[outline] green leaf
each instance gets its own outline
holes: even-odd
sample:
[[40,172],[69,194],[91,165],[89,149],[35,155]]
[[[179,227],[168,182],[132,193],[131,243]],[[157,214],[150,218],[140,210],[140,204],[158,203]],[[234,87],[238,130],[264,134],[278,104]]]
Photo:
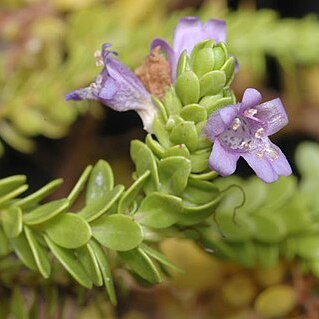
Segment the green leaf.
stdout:
[[254,238],[262,242],[267,243],[275,243],[283,240],[287,233],[287,229],[280,216],[272,215],[274,216],[262,214],[264,215],[254,215],[252,219],[254,224],[255,228]]
[[215,62],[215,57],[213,53],[213,49],[211,48],[203,48],[199,50],[193,55],[192,53],[192,65],[195,72],[199,77],[213,70]]
[[318,260],[319,256],[319,244],[318,246],[319,240],[319,235],[315,234],[313,235],[306,235],[302,237],[296,238],[296,251],[299,256],[306,259],[314,259]]
[[176,223],[182,210],[182,202],[180,198],[173,196],[154,192],[146,197],[141,203],[140,207],[134,217],[142,224],[154,228],[165,228],[170,226]]
[[146,136],[146,140],[145,140],[147,145],[150,149],[156,156],[160,158],[163,157],[165,150],[161,144],[158,141],[154,140],[151,134],[149,134]]
[[153,132],[161,145],[165,148],[168,148],[173,145],[172,144],[169,138],[169,133],[166,128],[166,123],[164,123],[157,117],[156,117],[153,122],[152,126]]
[[21,261],[29,268],[37,272],[38,268],[34,258],[33,253],[28,242],[24,233],[21,233],[18,237],[10,239],[10,242],[15,252]]
[[24,228],[26,238],[30,246],[35,261],[38,268],[40,272],[44,278],[49,278],[51,272],[51,268],[50,263],[48,256],[48,251],[41,245],[39,243],[36,239],[31,229],[29,229],[26,225]]
[[201,77],[199,81],[200,85],[200,96],[213,95],[219,93],[224,87],[226,83],[226,77],[225,72],[221,71],[212,71],[208,73],[207,73]]
[[177,77],[177,79],[175,85],[175,89],[177,94],[181,100],[183,105],[186,105],[199,102],[198,101],[200,96],[200,86],[198,78],[194,72],[192,71],[186,71]]
[[27,307],[24,299],[22,294],[18,288],[14,288],[11,298],[11,302],[10,307],[11,312],[14,316],[15,319],[28,319],[29,317]]
[[166,192],[171,192],[174,194],[178,195],[182,193],[186,187],[188,180],[191,168],[191,164],[189,160],[184,157],[180,156],[173,156],[161,160],[159,163],[159,174],[162,187]]
[[235,68],[235,59],[234,57],[230,57],[225,63],[221,69],[221,71],[224,71],[226,76],[226,85],[229,85],[232,80],[234,76]]
[[220,201],[221,197],[219,195],[218,197],[211,201],[205,204],[201,205],[193,206],[189,206],[188,204],[184,203],[183,208],[183,214],[180,214],[178,224],[185,226],[187,226],[197,224],[204,220],[208,217],[212,215],[214,213],[215,209]]
[[18,187],[12,191],[0,197],[0,205],[2,205],[14,198],[26,191],[28,189],[28,185],[23,185]]
[[0,225],[0,256],[6,256],[11,250],[9,245],[9,241],[7,236],[6,236],[2,227]]
[[13,238],[19,236],[22,231],[22,225],[23,227],[22,220],[22,212],[20,208],[16,207],[12,207],[2,211],[1,216],[3,228],[5,233],[8,238]]
[[117,304],[116,294],[115,292],[113,280],[111,271],[108,259],[106,254],[102,248],[93,240],[91,240],[88,244],[91,249],[94,253],[98,262],[103,279],[106,290],[107,293],[112,304],[115,305]]
[[122,185],[117,185],[115,188],[109,191],[106,191],[103,197],[100,197],[93,201],[93,200],[89,201],[85,207],[80,211],[79,211],[78,215],[82,217],[87,221],[90,222],[98,218],[110,209],[116,202],[117,201],[124,190],[124,186]]
[[162,264],[180,273],[184,273],[185,272],[176,265],[176,264],[171,261],[165,256],[158,251],[147,245],[142,243],[140,246],[141,249],[149,256],[153,258]]
[[76,184],[70,193],[68,197],[68,199],[71,207],[75,201],[80,193],[83,189],[87,180],[88,180],[92,168],[91,164],[90,166],[86,167],[86,169],[84,170]]
[[187,148],[184,144],[180,144],[169,148],[170,149],[167,149],[163,155],[163,159],[164,158],[175,156],[180,156],[184,157],[188,159],[190,158],[190,154]]
[[229,105],[234,104],[234,102],[233,98],[229,97],[219,98],[216,102],[214,102],[207,107],[207,112],[209,117],[212,113],[221,108]]
[[194,122],[188,121],[184,121],[184,122],[177,124],[172,130],[170,134],[170,141],[176,144],[185,144],[190,151],[194,151],[197,149],[198,143],[198,136],[196,128]]
[[164,105],[168,112],[168,115],[177,115],[179,114],[181,109],[182,109],[182,105],[180,99],[178,98],[176,93],[174,87],[172,87],[168,89],[164,97],[163,101]]
[[200,173],[208,169],[208,161],[210,154],[210,150],[203,149],[205,150],[200,150],[195,152],[190,155],[191,165],[191,171],[194,173]]
[[317,143],[313,142],[305,142],[298,146],[295,156],[297,166],[301,173],[304,177],[311,177],[315,176],[318,177],[319,175],[319,147]]
[[136,167],[136,172],[138,177],[142,176],[148,169],[151,173],[150,177],[146,183],[145,187],[148,187],[149,191],[158,190],[159,186],[159,181],[156,161],[154,156],[150,149],[142,142],[134,139],[131,143],[131,149],[130,151],[131,157]]
[[254,243],[251,241],[244,241],[246,242],[232,243],[232,246],[236,254],[235,260],[237,262],[245,267],[251,267],[255,266],[256,262],[256,249]]
[[67,214],[62,214],[49,221],[45,225],[45,231],[50,239],[55,243],[60,246],[68,249],[77,248],[87,243],[91,236],[91,230],[89,224],[85,220],[85,219],[78,215],[70,213],[65,213]]
[[88,183],[87,187],[86,196],[86,204],[89,204],[105,196],[108,192],[112,190],[114,186],[114,179],[112,170],[110,166],[107,162],[103,160],[99,160],[91,172]]
[[192,104],[185,106],[181,111],[180,115],[184,120],[189,121],[193,121],[196,123],[207,120],[207,113],[206,108],[198,104]]
[[23,222],[28,225],[35,225],[40,224],[46,222],[55,217],[61,213],[67,210],[69,206],[69,201],[66,199],[62,199],[60,200],[56,200],[40,206],[30,212],[23,215]]
[[160,99],[155,96],[152,96],[152,101],[158,109],[157,116],[161,116],[162,121],[166,122],[168,118],[168,115],[165,107]]
[[132,211],[132,207],[131,207],[136,197],[139,193],[147,179],[150,174],[150,170],[147,170],[144,174],[139,177],[126,191],[121,198],[119,202],[118,208],[118,212],[121,214],[130,214]]
[[61,179],[56,179],[46,185],[37,191],[32,194],[21,199],[19,199],[13,203],[13,206],[17,206],[21,208],[22,209],[28,209],[33,206],[35,206],[43,199],[52,193],[62,184],[63,180]]
[[220,193],[218,187],[214,184],[211,182],[198,180],[194,180],[193,178],[189,179],[188,184],[186,188],[183,193],[183,200],[186,202],[193,203],[197,205],[200,205],[205,204],[213,200],[217,197],[218,197]]
[[124,260],[132,271],[138,274],[138,275],[152,284],[156,284],[161,282],[162,280],[161,276],[158,270],[148,255],[140,248],[118,253],[120,257]]
[[259,264],[264,267],[271,267],[275,266],[278,262],[279,258],[279,246],[275,244],[268,244],[256,243],[256,252],[258,264]]
[[188,58],[187,52],[185,49],[181,54],[178,60],[178,61],[176,69],[176,77],[178,77],[186,71],[189,71],[190,69],[189,56]]
[[117,215],[103,216],[91,223],[92,229],[92,234],[95,239],[104,246],[113,250],[122,251],[130,250],[138,246],[142,242],[143,238],[143,233],[141,227],[133,220],[129,216],[116,214]]
[[25,183],[26,180],[26,176],[22,175],[15,175],[9,177],[0,179],[0,197],[13,191],[20,186]]
[[93,284],[90,278],[89,278],[81,264],[80,264],[73,251],[61,247],[57,245],[48,237],[44,236],[46,242],[53,254],[70,274],[73,278],[83,286],[91,290]]
[[96,286],[102,286],[103,282],[103,278],[99,266],[98,261],[93,248],[92,247],[89,243],[77,249],[76,250],[76,256],[79,261],[92,281]]
[[220,42],[213,50],[215,58],[215,62],[214,69],[217,70],[218,70],[223,66],[228,55],[227,50],[225,50],[225,46],[222,46],[222,45]]

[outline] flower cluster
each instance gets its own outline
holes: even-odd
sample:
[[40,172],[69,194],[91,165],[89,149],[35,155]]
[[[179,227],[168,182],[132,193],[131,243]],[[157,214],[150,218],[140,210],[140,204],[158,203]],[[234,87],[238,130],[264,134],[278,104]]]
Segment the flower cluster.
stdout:
[[[97,100],[117,111],[135,110],[140,116],[143,122],[145,130],[152,133],[152,124],[157,115],[157,108],[152,101],[152,93],[162,98],[170,85],[174,85],[177,77],[177,68],[179,59],[182,55],[191,57],[193,49],[201,42],[211,40],[215,43],[226,42],[226,26],[224,21],[213,19],[203,24],[195,17],[186,17],[181,19],[175,30],[172,48],[165,40],[155,39],[151,44],[151,53],[147,61],[137,70],[136,74],[114,57],[116,52],[109,50],[110,44],[103,44],[101,52],[96,53],[97,65],[103,66],[102,71],[88,87],[76,90],[66,95],[66,100],[77,100],[90,99]],[[272,182],[282,175],[286,176],[291,174],[291,168],[286,158],[279,148],[270,141],[268,137],[275,133],[288,123],[288,118],[280,99],[275,99],[261,104],[261,95],[256,89],[247,89],[244,94],[242,102],[217,109],[209,117],[203,131],[207,137],[214,144],[208,162],[211,169],[223,176],[234,174],[239,157],[243,157],[259,177],[266,182]],[[201,84],[205,89],[202,93],[215,92],[209,87],[217,84],[217,78],[221,77],[220,71],[213,71],[202,78]],[[210,55],[207,61],[212,59],[209,47],[206,48]],[[201,67],[205,69],[205,61],[201,61]],[[206,98],[201,94],[201,98]]]

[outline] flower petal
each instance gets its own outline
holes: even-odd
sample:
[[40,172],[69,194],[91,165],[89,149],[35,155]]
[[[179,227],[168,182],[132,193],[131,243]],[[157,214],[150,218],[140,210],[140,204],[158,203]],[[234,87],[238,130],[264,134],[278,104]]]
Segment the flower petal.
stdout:
[[89,87],[78,89],[69,93],[65,94],[65,100],[69,101],[70,100],[74,100],[76,101],[89,99],[90,100],[96,100],[98,99],[95,93],[90,86]]
[[276,152],[278,156],[276,159],[273,159],[269,161],[272,167],[279,176],[288,176],[292,174],[292,170],[290,165],[286,157],[282,152],[278,146],[270,142],[271,146]]
[[98,97],[103,100],[109,100],[113,98],[117,92],[119,88],[115,80],[114,81],[111,77],[107,77],[104,82],[102,87],[98,93]]
[[205,34],[202,29],[202,25],[200,19],[197,17],[193,17],[185,17],[180,20],[175,30],[174,34],[173,45],[174,51],[178,59],[181,53],[186,50],[188,55],[190,55],[194,47],[197,43],[206,39]]
[[268,183],[272,183],[278,179],[278,175],[269,161],[268,158],[263,157],[259,157],[255,154],[247,152],[246,153],[242,153],[241,155],[255,172],[258,177]]
[[225,149],[220,143],[217,138],[213,144],[213,148],[209,158],[209,167],[213,170],[217,171],[220,175],[225,176],[227,176],[233,174],[236,169],[236,165],[238,160],[240,156],[240,154],[227,151]]
[[240,111],[242,112],[249,108],[255,107],[260,104],[262,100],[262,96],[260,92],[255,89],[251,88],[249,88],[245,90],[242,100]]
[[282,128],[288,124],[288,117],[283,105],[280,99],[278,98],[269,101],[261,104],[255,107],[258,112],[255,116],[262,121],[265,125],[266,134],[269,136],[277,132]]
[[178,57],[175,57],[175,54],[173,49],[165,40],[158,38],[157,38],[153,40],[150,46],[150,51],[152,52],[156,47],[160,47],[162,52],[163,50],[167,55],[168,60],[170,64],[172,72],[172,80],[175,80],[176,74],[176,69],[178,60]]
[[206,35],[208,39],[212,39],[216,41],[217,42],[226,42],[226,23],[224,20],[216,19],[209,19],[203,26],[203,30]]

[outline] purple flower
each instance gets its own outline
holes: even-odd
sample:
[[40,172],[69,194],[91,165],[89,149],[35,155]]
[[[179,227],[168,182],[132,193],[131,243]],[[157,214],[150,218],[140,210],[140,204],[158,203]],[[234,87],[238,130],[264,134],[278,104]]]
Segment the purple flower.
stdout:
[[111,44],[107,43],[102,46],[101,52],[95,53],[96,57],[97,65],[103,65],[103,69],[95,79],[88,87],[79,89],[65,95],[66,100],[83,100],[88,99],[93,100],[97,100],[115,110],[122,112],[122,111],[135,110],[139,115],[143,121],[144,129],[150,132],[152,123],[157,111],[155,105],[152,103],[151,96],[144,87],[142,83],[132,71],[112,56],[112,55],[116,55],[116,52],[109,50]]
[[288,123],[287,115],[283,106],[279,98],[260,104],[262,99],[261,95],[256,89],[246,89],[241,103],[231,105],[216,111],[210,116],[205,127],[205,134],[214,144],[209,160],[209,167],[223,176],[231,175],[235,171],[237,161],[241,155],[252,168],[255,172],[257,176],[266,182],[270,183],[278,179],[278,176],[287,176],[292,173],[291,168],[285,156],[278,147],[271,142],[268,137],[278,131]]
[[215,40],[217,42],[226,42],[226,25],[225,21],[216,19],[210,19],[204,25],[200,22],[199,18],[195,17],[183,17],[179,22],[175,30],[173,40],[173,49],[165,40],[157,38],[152,41],[151,45],[151,50],[159,46],[164,52],[166,52],[171,66],[172,72],[172,77],[174,82],[176,75],[176,69],[178,60],[183,51],[186,50],[188,55],[190,55],[195,45],[202,41],[209,39]]

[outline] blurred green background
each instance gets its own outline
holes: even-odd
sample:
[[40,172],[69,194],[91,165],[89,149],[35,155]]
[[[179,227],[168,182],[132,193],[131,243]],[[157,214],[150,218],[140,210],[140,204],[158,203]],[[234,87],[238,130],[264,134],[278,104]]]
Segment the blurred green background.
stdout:
[[[64,101],[64,93],[88,84],[97,73],[93,54],[105,42],[111,42],[121,59],[133,69],[142,63],[148,52],[151,39],[159,36],[171,41],[174,28],[179,18],[185,15],[198,15],[204,20],[211,18],[226,18],[228,29],[227,44],[230,52],[238,58],[240,70],[235,79],[233,88],[239,100],[245,88],[253,86],[262,92],[265,100],[280,96],[284,102],[290,119],[289,125],[275,138],[295,168],[296,177],[280,184],[270,201],[274,201],[278,194],[283,194],[281,203],[267,208],[280,217],[269,230],[270,238],[277,229],[278,223],[288,224],[291,217],[309,229],[301,240],[287,240],[289,232],[280,238],[280,247],[288,252],[285,260],[276,258],[267,267],[257,260],[247,265],[247,255],[239,256],[230,261],[214,258],[214,251],[206,253],[190,241],[174,239],[162,242],[162,250],[186,272],[182,275],[177,274],[165,283],[153,288],[143,288],[124,272],[115,273],[120,302],[116,309],[110,306],[99,291],[88,295],[79,289],[72,287],[64,274],[55,281],[57,288],[40,279],[29,288],[29,279],[23,283],[21,292],[13,291],[13,305],[22,305],[25,298],[25,310],[14,315],[17,319],[26,318],[27,308],[31,308],[33,291],[39,285],[48,285],[48,293],[40,302],[40,318],[198,318],[318,318],[319,300],[316,293],[319,287],[319,237],[316,225],[311,229],[307,222],[317,221],[319,206],[317,197],[319,169],[319,151],[316,144],[319,136],[319,36],[318,5],[316,1],[292,1],[285,5],[276,1],[257,1],[189,0],[185,1],[125,0],[1,0],[0,11],[0,158],[1,177],[13,174],[26,174],[33,190],[58,176],[66,181],[54,198],[64,195],[70,190],[84,167],[100,158],[106,158],[113,167],[118,184],[129,185],[132,165],[128,158],[130,139],[145,137],[138,117],[132,112],[118,114],[93,102],[72,103]],[[251,172],[243,162],[238,172],[246,178]],[[256,190],[254,182],[238,181],[252,190],[254,198]],[[274,253],[259,248],[259,254],[266,259]],[[0,268],[0,281],[5,282],[7,268]],[[265,199],[272,192],[268,190],[257,194]],[[304,141],[314,141],[300,146],[295,159],[296,147]],[[5,284],[0,289],[0,294],[5,296],[7,289]],[[6,312],[0,302],[0,316]],[[240,238],[233,248],[242,243]]]

